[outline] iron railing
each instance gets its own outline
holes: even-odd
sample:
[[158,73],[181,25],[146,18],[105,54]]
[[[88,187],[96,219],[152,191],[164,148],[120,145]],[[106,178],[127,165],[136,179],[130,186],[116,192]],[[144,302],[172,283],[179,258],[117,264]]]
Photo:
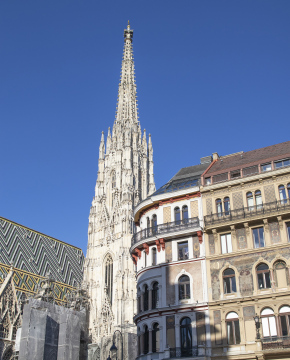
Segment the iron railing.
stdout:
[[262,345],[263,350],[272,349],[277,349],[290,348],[290,336],[271,336],[269,337],[265,337],[261,339]]
[[170,348],[170,358],[175,358],[192,357],[197,357],[198,355],[198,348],[196,347],[186,349],[179,347],[175,348]]
[[144,240],[153,236],[158,236],[162,234],[178,231],[199,226],[199,221],[198,217],[193,217],[195,218],[190,218],[176,221],[157,225],[155,226],[144,229],[134,234],[132,238],[132,245],[142,240]]
[[217,223],[222,223],[234,220],[243,219],[253,217],[257,215],[260,215],[274,213],[281,210],[290,210],[290,199],[284,199],[282,200],[276,200],[276,201],[263,204],[246,207],[234,210],[230,210],[223,212],[211,214],[204,217],[204,221],[205,227],[208,226],[213,225]]

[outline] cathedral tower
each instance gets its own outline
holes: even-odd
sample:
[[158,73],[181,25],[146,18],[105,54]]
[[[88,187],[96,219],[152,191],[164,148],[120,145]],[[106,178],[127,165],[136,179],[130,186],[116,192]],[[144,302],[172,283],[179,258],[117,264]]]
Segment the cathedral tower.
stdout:
[[[124,32],[124,47],[116,115],[112,131],[109,127],[106,143],[102,132],[99,150],[98,173],[95,190],[89,217],[87,258],[85,268],[85,280],[88,285],[91,302],[89,326],[92,339],[89,358],[104,360],[108,357],[114,331],[118,329],[122,334],[124,345],[124,359],[134,359],[136,351],[136,331],[133,321],[133,317],[136,312],[136,286],[134,266],[129,254],[134,225],[133,220],[133,208],[155,190],[153,170],[153,151],[150,134],[147,144],[146,131],[142,132],[138,117],[137,101],[132,44],[133,32],[128,21],[128,25]],[[121,349],[121,337],[118,330],[115,339]]]

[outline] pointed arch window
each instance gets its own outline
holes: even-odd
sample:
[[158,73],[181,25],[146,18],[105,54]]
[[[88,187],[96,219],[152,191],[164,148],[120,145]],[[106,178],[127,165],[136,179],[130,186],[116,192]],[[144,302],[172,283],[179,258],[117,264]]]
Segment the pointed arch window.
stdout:
[[155,234],[157,230],[157,216],[158,215],[154,214],[152,216],[152,230],[153,234]]
[[187,275],[183,275],[179,278],[178,282],[179,292],[179,300],[188,299],[190,299],[190,280],[188,276]]
[[275,262],[274,267],[276,284],[277,288],[286,288],[288,285],[288,275],[287,277],[288,272],[286,264],[284,261],[278,260],[280,261]]
[[112,304],[112,300],[113,284],[113,260],[111,256],[112,255],[108,255],[105,260],[105,283],[107,291],[108,298],[111,304]]
[[223,277],[224,293],[227,294],[236,292],[236,284],[235,273],[233,269],[226,269],[223,273]]
[[181,357],[193,355],[191,354],[192,348],[192,331],[191,320],[189,317],[185,317],[181,320],[180,325],[180,331],[181,351]]
[[257,274],[258,286],[259,289],[271,288],[270,273],[270,271],[268,265],[264,263],[262,263],[258,265],[256,269]]

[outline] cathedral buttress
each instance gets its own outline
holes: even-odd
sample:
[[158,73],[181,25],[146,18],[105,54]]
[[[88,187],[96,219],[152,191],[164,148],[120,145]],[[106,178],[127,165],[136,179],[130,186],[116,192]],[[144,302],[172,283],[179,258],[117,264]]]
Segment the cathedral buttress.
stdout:
[[124,338],[124,360],[132,350],[129,344],[136,331],[133,321],[133,317],[136,312],[136,287],[134,266],[129,254],[134,227],[133,218],[133,208],[141,201],[155,191],[155,187],[153,171],[153,149],[150,135],[147,144],[146,131],[142,133],[138,115],[136,83],[132,44],[133,32],[128,21],[128,25],[124,32],[124,47],[115,121],[112,130],[109,128],[106,142],[103,131],[99,149],[98,174],[95,189],[95,195],[93,199],[89,217],[88,244],[85,268],[85,280],[88,286],[90,298],[90,318],[89,329],[93,344],[100,349],[100,354],[108,355],[108,350],[111,345],[112,336],[115,330],[120,330]]

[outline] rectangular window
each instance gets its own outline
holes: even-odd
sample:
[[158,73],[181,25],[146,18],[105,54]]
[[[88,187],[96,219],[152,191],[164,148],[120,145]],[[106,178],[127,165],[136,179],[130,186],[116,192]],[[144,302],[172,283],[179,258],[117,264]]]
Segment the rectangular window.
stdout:
[[290,242],[290,222],[287,222],[286,225],[287,230],[288,242]]
[[221,173],[223,174],[214,175],[212,178],[212,182],[213,184],[216,183],[226,181],[228,180],[228,173]]
[[223,234],[225,235],[221,235],[221,242],[222,254],[229,253],[233,252],[232,251],[232,247],[231,234]]
[[267,163],[269,164],[263,164],[261,165],[261,169],[263,172],[272,170],[272,167],[271,163]]
[[211,178],[209,177],[207,178],[205,178],[205,185],[210,185],[211,183]]
[[253,166],[244,168],[243,169],[243,177],[252,175],[260,173],[259,172],[258,165]]
[[186,241],[187,242],[182,242],[178,243],[178,260],[184,260],[189,259],[189,253],[188,246],[188,242]]
[[265,247],[264,236],[264,228],[262,227],[258,227],[260,228],[256,228],[252,229],[253,238],[254,242],[254,247],[256,248]]
[[276,170],[277,169],[287,166],[289,166],[290,164],[290,159],[285,159],[283,160],[276,161],[274,164]]
[[231,179],[240,178],[241,175],[240,170],[233,170],[235,171],[231,171],[230,174]]

